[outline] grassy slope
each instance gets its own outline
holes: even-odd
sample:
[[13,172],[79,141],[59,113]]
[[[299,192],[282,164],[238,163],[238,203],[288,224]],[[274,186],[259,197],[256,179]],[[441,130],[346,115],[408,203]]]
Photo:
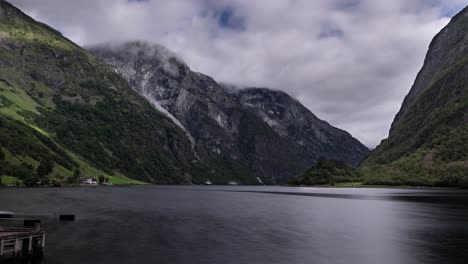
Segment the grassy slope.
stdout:
[[[72,175],[74,170],[79,168],[84,176],[108,176],[115,183],[142,183],[128,179],[125,175],[153,182],[171,182],[171,176],[181,172],[191,158],[186,152],[190,152],[190,143],[174,125],[128,87],[124,80],[86,51],[64,38],[56,31],[31,19],[4,1],[0,1],[1,14],[0,21],[0,120],[4,125],[0,133],[3,140],[0,146],[7,153],[4,167],[10,166],[37,165],[41,159],[50,158],[56,163],[51,177],[66,178]],[[101,150],[104,161],[98,161],[90,154],[97,148]],[[171,142],[171,150],[165,147]],[[174,165],[176,161],[183,165],[179,166]],[[91,128],[86,131],[83,127]]]
[[[35,115],[39,115],[39,109],[41,106],[22,89],[23,83],[16,84],[9,81],[21,79],[22,75],[11,67],[7,62],[9,57],[6,51],[0,52],[7,58],[2,61],[8,65],[2,65],[0,73],[0,114],[6,117],[5,122],[10,122],[18,121],[15,125],[19,127],[24,126],[22,129],[28,130],[30,128],[35,130],[45,136],[50,137],[49,134],[37,126],[33,120]],[[73,44],[66,42],[64,43],[57,38],[51,38],[47,31],[38,26],[33,25],[30,32],[17,28],[13,25],[23,25],[26,23],[20,18],[11,17],[7,20],[5,19],[0,22],[0,31],[4,37],[8,36],[11,40],[18,41],[39,41],[56,45],[68,50],[75,48]],[[37,166],[41,157],[39,156],[32,157],[26,152],[12,154],[5,145],[4,151],[6,154],[6,161],[11,164],[18,165],[25,163],[29,164],[33,166]],[[85,176],[98,175],[96,173],[110,177],[110,175],[99,170],[75,156],[70,161],[82,165],[83,175]],[[54,168],[54,174],[65,177],[69,177],[73,174],[72,170],[74,166],[66,168],[57,163]],[[32,148],[44,147],[37,138],[26,145]],[[17,178],[9,176],[4,176],[8,183],[12,183],[16,182]],[[50,90],[34,81],[35,86],[41,88],[41,92]],[[29,137],[35,138],[34,132],[30,131]],[[51,151],[46,147],[42,151],[47,152]],[[2,8],[10,8],[2,6]],[[55,143],[53,139],[50,140]],[[58,148],[62,148],[57,145]]]
[[21,184],[22,182],[22,181],[15,177],[7,176],[0,176],[1,180],[1,183],[6,185],[10,184],[17,185],[18,183]]

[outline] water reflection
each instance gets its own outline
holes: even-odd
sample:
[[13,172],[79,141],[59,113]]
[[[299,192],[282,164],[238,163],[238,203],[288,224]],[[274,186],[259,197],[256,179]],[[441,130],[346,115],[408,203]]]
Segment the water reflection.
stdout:
[[1,210],[43,213],[77,213],[77,222],[64,224],[45,218],[45,224],[49,233],[45,263],[281,263],[410,263],[461,263],[468,258],[468,212],[466,200],[467,192],[381,189],[333,189],[266,187],[199,187],[147,186],[122,188],[70,188],[48,189],[0,189]]

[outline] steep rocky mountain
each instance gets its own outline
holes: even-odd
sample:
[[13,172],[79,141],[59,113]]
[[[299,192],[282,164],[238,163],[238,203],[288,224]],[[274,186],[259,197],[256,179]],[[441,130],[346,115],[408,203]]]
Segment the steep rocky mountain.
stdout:
[[344,161],[353,166],[357,165],[370,150],[366,147],[348,133],[342,130],[333,127],[328,123],[318,118],[298,101],[282,91],[277,91],[264,88],[246,88],[238,91],[238,97],[243,107],[255,113],[274,130],[278,134],[289,141],[290,143],[306,149],[313,156],[315,161],[321,156]]
[[342,160],[355,166],[368,152],[367,148],[347,133],[338,129],[319,119],[297,101],[283,92],[254,88],[239,90],[224,87],[208,76],[193,71],[177,56],[163,47],[140,42],[119,44],[108,44],[89,47],[90,51],[105,62],[114,66],[136,91],[143,95],[170,118],[185,132],[187,137],[193,144],[193,150],[199,161],[212,169],[211,173],[205,177],[213,182],[220,179],[226,181],[230,180],[251,183],[252,176],[266,183],[284,183],[294,176],[306,170],[317,161],[320,156]]
[[114,46],[102,46],[91,50],[100,58],[114,67],[104,63],[93,55],[65,38],[57,31],[29,17],[6,1],[0,2],[0,175],[14,176],[27,181],[41,164],[53,164],[51,173],[42,176],[41,181],[55,180],[66,181],[78,172],[84,177],[102,175],[121,180],[127,177],[153,183],[201,183],[209,180],[214,183],[238,182],[243,184],[266,183],[283,183],[314,164],[320,156],[343,160],[354,165],[367,153],[367,149],[348,134],[320,120],[298,102],[282,92],[253,88],[240,91],[225,88],[208,76],[194,72],[167,49],[142,43],[131,43]]
[[391,127],[388,139],[384,140],[371,154],[364,164],[375,175],[374,179],[376,183],[385,183],[398,182],[402,184],[455,186],[464,182],[468,183],[468,15],[468,9],[464,9],[435,37],[430,45],[424,64]]
[[205,170],[196,163],[196,157],[193,153],[191,143],[183,131],[168,118],[155,109],[146,99],[129,87],[128,83],[109,66],[101,62],[90,53],[71,42],[55,30],[34,20],[7,2],[0,0],[0,175],[16,176],[23,180],[34,175],[39,163],[53,164],[53,170],[47,177],[57,180],[64,180],[70,177],[77,171],[83,176],[96,176],[103,175],[116,178],[126,176],[153,183],[179,183],[190,182],[190,173]]

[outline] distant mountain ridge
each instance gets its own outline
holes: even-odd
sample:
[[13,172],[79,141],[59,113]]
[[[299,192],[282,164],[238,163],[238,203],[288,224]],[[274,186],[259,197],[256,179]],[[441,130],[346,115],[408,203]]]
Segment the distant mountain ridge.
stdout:
[[246,88],[238,91],[239,100],[243,106],[254,112],[273,128],[277,133],[300,146],[308,149],[308,152],[313,152],[320,155],[315,159],[317,162],[320,157],[327,157],[343,161],[349,165],[356,166],[369,152],[368,148],[354,138],[347,132],[332,126],[328,123],[318,118],[297,100],[293,98],[284,92],[265,88]]
[[208,76],[194,72],[173,53],[163,47],[142,42],[130,42],[119,44],[104,44],[87,48],[96,56],[114,67],[130,83],[131,87],[143,95],[159,109],[173,119],[187,134],[194,144],[194,150],[201,163],[205,163],[208,167],[213,168],[213,175],[207,175],[208,178],[225,175],[226,179],[241,179],[248,175],[261,178],[266,183],[284,183],[299,173],[303,172],[316,162],[320,156],[342,160],[354,166],[369,152],[367,148],[347,133],[334,127],[319,119],[297,101],[285,93],[264,88],[251,88],[239,90],[224,87]]

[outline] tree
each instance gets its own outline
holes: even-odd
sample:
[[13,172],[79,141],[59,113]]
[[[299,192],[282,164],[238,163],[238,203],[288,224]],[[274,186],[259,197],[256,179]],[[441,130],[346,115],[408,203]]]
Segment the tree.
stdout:
[[38,180],[37,176],[32,175],[23,180],[24,185],[28,187],[35,187],[39,185],[39,183],[38,185],[39,179]]
[[81,173],[80,169],[75,169],[74,171],[73,178],[78,179],[80,179],[81,175]]
[[468,175],[465,175],[464,177],[460,179],[458,183],[458,187],[466,189],[468,189]]
[[297,177],[290,182],[291,185],[323,185],[328,184],[333,186],[337,183],[347,182],[360,181],[361,176],[359,172],[354,168],[350,167],[343,162],[338,160],[326,160],[325,158],[321,157],[315,166],[314,166],[303,174]]
[[102,183],[106,182],[106,177],[102,175],[100,175],[98,179],[99,179],[99,184],[104,184]]
[[80,169],[75,169],[72,177],[67,178],[67,183],[70,184],[75,184],[79,183],[81,175],[81,173]]
[[4,152],[0,147],[0,161],[6,160],[5,159],[6,157]]
[[41,178],[47,175],[53,171],[54,163],[53,161],[47,158],[42,160],[41,161],[39,165],[36,170],[36,173],[37,177]]
[[11,176],[18,178],[23,180],[29,177],[34,174],[34,167],[31,165],[27,163],[24,162],[19,165],[15,166],[12,167],[10,171]]

